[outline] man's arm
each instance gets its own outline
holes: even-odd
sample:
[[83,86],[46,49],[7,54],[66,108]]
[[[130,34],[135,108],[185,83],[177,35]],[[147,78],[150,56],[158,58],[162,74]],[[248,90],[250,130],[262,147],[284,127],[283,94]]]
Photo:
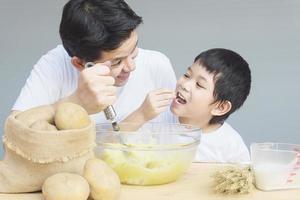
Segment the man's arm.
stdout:
[[[42,105],[52,105],[57,106],[58,103],[68,101],[78,104],[85,108],[89,114],[97,113],[101,111],[106,107],[113,104],[116,99],[116,87],[112,85],[115,83],[113,77],[109,76],[110,71],[107,65],[99,64],[87,69],[82,68],[79,73],[78,81],[76,81],[77,77],[74,76],[75,68],[73,69],[71,64],[67,65],[66,62],[71,62],[68,56],[61,47],[58,47],[42,57],[34,67],[23,88],[12,110],[22,111],[34,107]],[[77,87],[69,84],[77,82]],[[67,85],[69,87],[63,87]]]

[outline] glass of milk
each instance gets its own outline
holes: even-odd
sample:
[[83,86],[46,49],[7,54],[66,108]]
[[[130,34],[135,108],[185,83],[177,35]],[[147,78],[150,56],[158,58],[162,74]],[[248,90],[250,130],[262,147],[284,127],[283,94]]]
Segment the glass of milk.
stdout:
[[272,190],[291,189],[296,188],[300,188],[300,145],[295,144],[277,143],[253,143],[250,147],[252,164],[252,168],[254,172],[255,180],[255,184],[257,188],[265,191]]

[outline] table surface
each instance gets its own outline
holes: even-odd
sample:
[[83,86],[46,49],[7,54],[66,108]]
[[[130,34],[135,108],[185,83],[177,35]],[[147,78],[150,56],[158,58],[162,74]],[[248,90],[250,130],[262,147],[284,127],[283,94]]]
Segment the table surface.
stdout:
[[[288,190],[274,191],[270,191],[266,192],[255,189],[249,194],[243,195],[224,195],[214,194],[212,188],[213,180],[210,176],[219,168],[225,166],[221,164],[201,163],[193,163],[189,169],[180,179],[175,182],[168,184],[157,186],[136,186],[122,185],[122,189],[121,196],[120,200],[134,200],[132,199],[151,200],[155,199],[164,200],[222,200],[226,199],[231,200],[295,200],[300,200],[300,189]],[[30,194],[0,194],[0,200],[43,200],[41,193],[32,193]]]

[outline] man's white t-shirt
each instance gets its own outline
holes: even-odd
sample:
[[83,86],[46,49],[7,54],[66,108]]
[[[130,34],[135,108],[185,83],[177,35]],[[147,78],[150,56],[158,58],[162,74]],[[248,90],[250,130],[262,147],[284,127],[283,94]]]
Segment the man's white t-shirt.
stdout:
[[[67,53],[62,45],[59,45],[42,57],[34,67],[12,109],[22,111],[34,107],[42,105],[52,104],[70,95],[76,90],[78,82],[79,72],[71,63],[71,58]],[[138,56],[135,58],[136,68],[131,74],[126,84],[118,89],[118,99],[114,105],[117,115],[117,120],[122,120],[140,106],[149,92],[156,89],[164,88],[175,89],[176,83],[176,77],[169,59],[161,53],[154,51],[139,49]],[[176,120],[168,108],[167,110],[154,119],[155,122],[175,122]],[[91,116],[98,123],[102,123],[106,122],[103,112]]]
[[194,161],[205,162],[239,162],[243,163],[250,162],[250,158],[248,149],[245,144],[243,140],[237,131],[232,128],[229,124],[225,122],[221,127],[214,131],[209,133],[205,133],[201,134],[201,140],[197,150],[197,153]]

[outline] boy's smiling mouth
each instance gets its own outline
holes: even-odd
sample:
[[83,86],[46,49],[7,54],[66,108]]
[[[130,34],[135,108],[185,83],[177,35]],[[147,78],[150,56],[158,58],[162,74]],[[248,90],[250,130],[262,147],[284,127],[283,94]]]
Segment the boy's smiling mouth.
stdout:
[[180,104],[184,104],[183,105],[187,103],[187,102],[184,96],[179,92],[177,92],[176,95],[176,102]]

